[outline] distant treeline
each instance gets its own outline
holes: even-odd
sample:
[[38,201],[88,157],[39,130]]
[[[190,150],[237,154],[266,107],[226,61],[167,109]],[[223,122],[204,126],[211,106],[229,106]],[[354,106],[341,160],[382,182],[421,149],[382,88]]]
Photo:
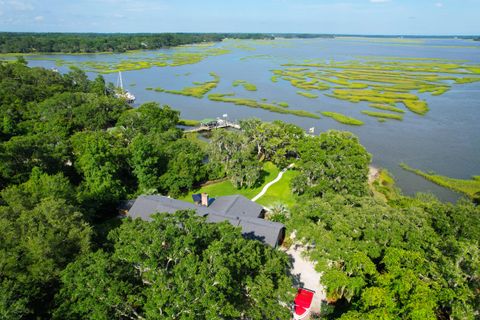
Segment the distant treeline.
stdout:
[[172,33],[150,34],[117,34],[77,33],[0,33],[0,53],[30,53],[41,52],[50,53],[54,52],[71,53],[118,52],[124,52],[129,50],[146,49],[155,49],[166,47],[205,42],[220,41],[226,38],[245,39],[273,39],[274,35],[268,34],[228,33]]
[[274,34],[275,37],[290,38],[310,39],[315,38],[332,38],[336,37],[332,34],[307,34],[304,33],[300,34]]

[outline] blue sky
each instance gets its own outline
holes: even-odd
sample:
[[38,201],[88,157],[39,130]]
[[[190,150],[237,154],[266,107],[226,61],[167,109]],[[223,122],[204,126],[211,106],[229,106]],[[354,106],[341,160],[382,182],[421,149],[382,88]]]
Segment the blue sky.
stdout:
[[239,1],[223,0],[41,0],[0,0],[0,31],[79,32],[270,32],[315,33],[378,34],[416,34],[429,35],[480,34],[480,0],[341,0],[337,1],[311,0],[245,0]]

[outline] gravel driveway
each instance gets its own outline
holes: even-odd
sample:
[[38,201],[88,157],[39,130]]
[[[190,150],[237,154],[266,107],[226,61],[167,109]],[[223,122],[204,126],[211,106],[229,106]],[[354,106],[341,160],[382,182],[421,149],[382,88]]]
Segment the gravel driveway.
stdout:
[[296,286],[306,288],[315,291],[312,307],[312,312],[316,313],[320,312],[321,302],[326,300],[326,294],[324,289],[322,285],[320,284],[321,274],[315,270],[315,263],[302,256],[303,248],[294,249],[295,245],[292,245],[290,249],[285,252],[292,258],[293,266],[291,272],[294,277]]

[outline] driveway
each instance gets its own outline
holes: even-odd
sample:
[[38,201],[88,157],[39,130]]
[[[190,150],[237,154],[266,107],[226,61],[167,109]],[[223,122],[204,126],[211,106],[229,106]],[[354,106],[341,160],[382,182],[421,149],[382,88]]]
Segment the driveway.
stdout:
[[322,285],[320,284],[321,274],[315,270],[315,263],[311,261],[307,258],[302,256],[304,249],[299,247],[297,250],[294,249],[295,245],[293,245],[285,252],[292,258],[293,268],[290,270],[294,278],[295,285],[299,287],[303,287],[315,291],[311,312],[315,313],[319,313],[322,301],[326,301],[326,293]]

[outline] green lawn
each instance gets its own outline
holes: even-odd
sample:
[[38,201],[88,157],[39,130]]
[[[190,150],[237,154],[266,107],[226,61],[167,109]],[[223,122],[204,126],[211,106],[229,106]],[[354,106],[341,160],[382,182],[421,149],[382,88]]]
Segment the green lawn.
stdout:
[[299,172],[295,170],[288,170],[283,176],[281,180],[276,183],[269,188],[265,195],[258,199],[257,202],[262,205],[268,207],[276,203],[281,203],[291,207],[296,203],[296,197],[291,193],[290,183],[293,178],[299,174]]
[[244,196],[249,199],[253,198],[256,195],[261,191],[264,185],[271,181],[275,179],[279,172],[279,170],[272,162],[268,162],[264,164],[264,183],[261,185],[254,188],[250,188],[236,189],[229,180],[208,185],[201,188],[193,191],[189,193],[189,194],[179,199],[187,201],[193,202],[191,195],[197,193],[208,193],[210,197],[217,197],[222,196],[239,194]]
[[[214,183],[191,192],[187,195],[178,199],[183,201],[193,202],[192,198],[192,194],[205,192],[212,198],[223,196],[239,194],[251,199],[261,191],[265,185],[276,178],[280,170],[271,162],[266,162],[264,166],[265,175],[263,184],[254,188],[250,188],[236,189],[229,180],[225,181]],[[264,196],[257,200],[257,203],[267,207],[277,203],[282,203],[290,207],[296,203],[296,198],[292,195],[290,187],[290,182],[298,173],[298,171],[293,170],[289,170],[283,175],[282,179],[270,187]]]

